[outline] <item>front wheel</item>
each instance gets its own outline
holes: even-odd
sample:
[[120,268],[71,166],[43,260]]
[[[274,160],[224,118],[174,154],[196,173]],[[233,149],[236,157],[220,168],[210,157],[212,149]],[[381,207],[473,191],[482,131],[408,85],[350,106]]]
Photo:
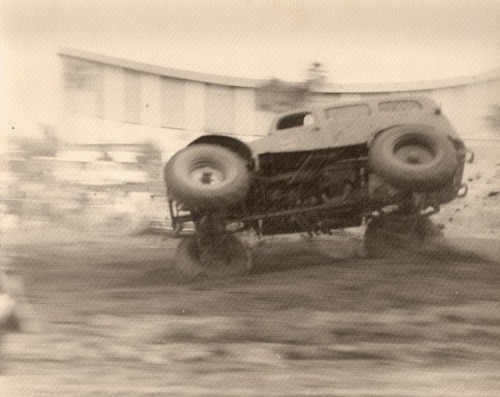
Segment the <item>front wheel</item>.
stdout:
[[190,210],[219,210],[234,206],[242,201],[250,187],[250,176],[246,161],[229,149],[217,145],[205,144],[197,144],[188,147],[176,153],[168,162],[165,167],[164,172],[167,189],[171,195],[177,202],[181,203]]
[[398,257],[408,252],[421,253],[431,252],[443,246],[445,242],[443,231],[435,225],[433,221],[428,217],[417,215],[410,216],[396,213],[383,216],[379,218],[373,218],[367,226],[364,237],[364,245],[367,256],[373,258],[385,258]]

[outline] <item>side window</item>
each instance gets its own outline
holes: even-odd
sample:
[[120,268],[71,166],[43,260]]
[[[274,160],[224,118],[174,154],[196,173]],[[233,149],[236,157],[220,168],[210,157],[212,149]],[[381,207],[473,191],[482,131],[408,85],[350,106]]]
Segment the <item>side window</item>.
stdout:
[[422,105],[417,101],[405,100],[401,100],[397,101],[390,101],[380,102],[378,106],[380,111],[391,112],[411,111],[418,110],[422,109]]
[[103,68],[100,64],[88,61],[70,58],[64,60],[63,73],[66,104],[67,108],[70,112],[95,117],[103,117],[103,102],[104,98],[103,79]]
[[164,127],[177,128],[181,129],[185,128],[185,103],[186,93],[184,81],[165,77],[162,77],[162,116],[161,125]]
[[235,128],[236,100],[235,88],[211,84],[205,84],[205,113],[206,117],[205,122],[205,129],[207,132],[220,133],[234,133]]
[[370,107],[367,105],[347,105],[349,106],[344,106],[329,108],[325,110],[325,114],[327,119],[340,120],[345,120],[349,121],[364,117],[368,117],[370,114]]
[[308,112],[302,112],[286,116],[280,119],[276,127],[277,130],[283,130],[293,128],[310,125],[314,124],[314,118],[312,114]]
[[124,109],[124,121],[130,123],[141,124],[141,74],[135,71],[129,70],[125,70],[124,79],[125,94]]

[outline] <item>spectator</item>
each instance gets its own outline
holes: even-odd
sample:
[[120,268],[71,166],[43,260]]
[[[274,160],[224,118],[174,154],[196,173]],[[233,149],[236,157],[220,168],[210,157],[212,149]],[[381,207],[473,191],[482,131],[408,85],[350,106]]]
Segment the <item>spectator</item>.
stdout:
[[40,332],[39,325],[32,308],[27,301],[24,292],[24,285],[20,276],[12,265],[12,260],[8,258],[1,258],[0,261],[0,376],[2,373],[2,365],[4,362],[2,350],[3,338],[4,334],[8,332]]
[[16,302],[18,297],[22,296],[24,292],[23,284],[12,265],[12,260],[3,258],[0,261],[0,328],[4,331],[20,331],[21,327],[19,316],[18,305]]

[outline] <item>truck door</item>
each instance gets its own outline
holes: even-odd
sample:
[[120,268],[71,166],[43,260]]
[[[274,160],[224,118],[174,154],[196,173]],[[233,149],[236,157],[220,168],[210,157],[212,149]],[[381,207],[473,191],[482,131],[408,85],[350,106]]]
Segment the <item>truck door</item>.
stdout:
[[371,110],[368,104],[357,104],[351,105],[337,106],[325,109],[326,123],[328,127],[328,131],[332,138],[336,138],[342,134],[350,134],[352,126],[360,120],[365,120],[370,117]]
[[318,142],[321,138],[321,122],[315,112],[309,111],[301,111],[296,113],[288,114],[279,119],[275,122],[271,132],[271,134],[275,139],[279,139],[279,143],[283,150],[307,150],[317,146]]

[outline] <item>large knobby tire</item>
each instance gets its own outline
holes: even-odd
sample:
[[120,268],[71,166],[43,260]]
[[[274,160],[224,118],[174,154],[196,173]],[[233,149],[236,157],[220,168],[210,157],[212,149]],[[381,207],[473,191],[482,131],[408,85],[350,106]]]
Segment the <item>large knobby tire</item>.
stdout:
[[175,269],[178,280],[182,282],[188,282],[197,280],[216,279],[230,277],[247,275],[251,269],[251,251],[245,245],[232,235],[225,235],[220,240],[218,246],[204,250],[198,245],[198,236],[190,236],[183,239],[178,246],[175,257]]
[[247,194],[250,183],[250,176],[246,161],[237,154],[229,149],[217,145],[205,144],[196,144],[188,147],[176,153],[167,163],[164,170],[167,189],[175,200],[191,210],[196,209],[224,209],[240,203]]
[[369,151],[369,164],[372,172],[378,175],[389,184],[401,190],[420,192],[434,191],[442,188],[451,181],[457,168],[457,158],[455,149],[451,141],[447,136],[436,131],[432,127],[410,125],[391,128],[379,134],[374,140]]
[[399,258],[404,257],[409,253],[423,254],[438,250],[445,245],[445,238],[442,230],[436,226],[432,220],[428,217],[416,215],[413,218],[396,213],[377,218],[373,218],[367,226],[364,237],[364,246],[367,256],[371,258]]

